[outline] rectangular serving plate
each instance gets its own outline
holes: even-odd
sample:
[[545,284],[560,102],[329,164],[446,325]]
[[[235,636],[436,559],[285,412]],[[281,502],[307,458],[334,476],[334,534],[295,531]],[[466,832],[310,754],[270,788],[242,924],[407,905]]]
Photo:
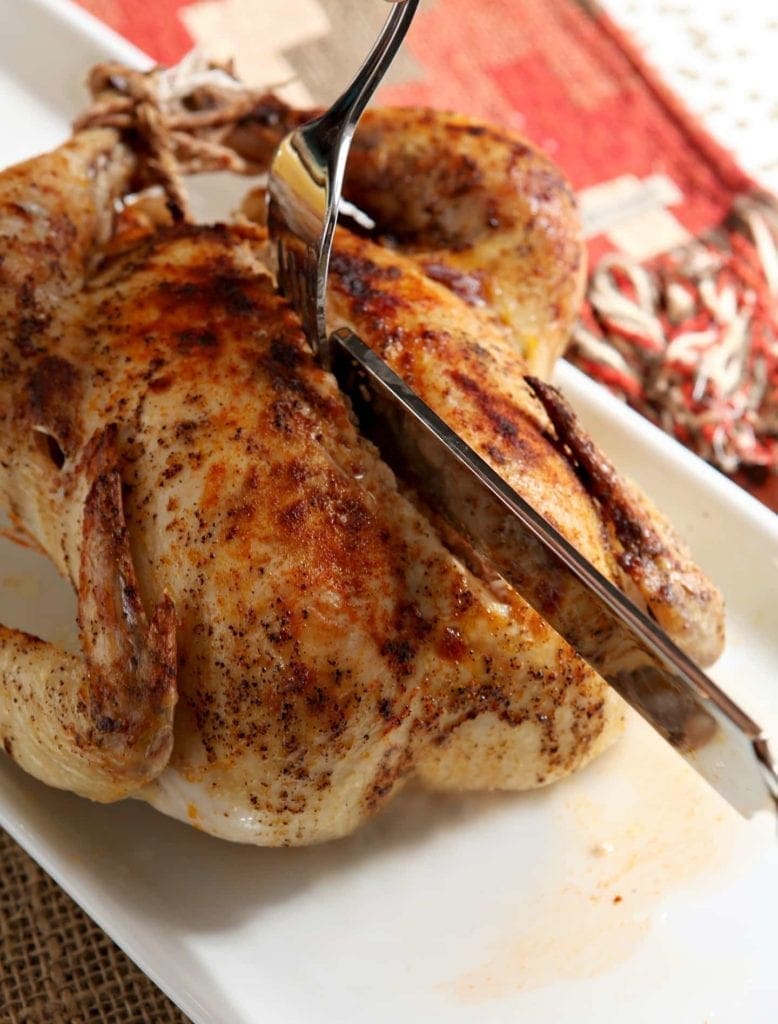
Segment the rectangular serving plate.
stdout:
[[[447,1023],[520,1021],[524,1024],[601,1024],[608,1021],[774,1023],[778,992],[773,952],[778,903],[778,863],[771,819],[741,820],[645,727],[633,718],[622,743],[565,784],[531,794],[432,795],[411,787],[370,825],[345,841],[297,851],[238,847],[212,839],[132,801],[104,808],[42,786],[4,759],[0,762],[0,822],[197,1024],[282,1024],[404,1020]],[[583,420],[620,468],[644,486],[691,544],[700,563],[724,591],[728,604],[728,647],[712,676],[778,736],[778,520],[767,509],[564,363],[557,378]],[[85,97],[81,83],[90,64],[109,57],[145,65],[145,56],[72,5],[52,0],[0,0],[1,166],[61,143]],[[0,546],[0,620],[75,649],[74,604],[70,591],[43,559],[2,539]]]

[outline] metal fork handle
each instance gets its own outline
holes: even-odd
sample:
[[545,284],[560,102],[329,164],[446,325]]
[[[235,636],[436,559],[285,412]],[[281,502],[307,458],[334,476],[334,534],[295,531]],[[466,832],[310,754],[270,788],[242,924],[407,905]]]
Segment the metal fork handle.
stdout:
[[326,364],[328,360],[324,319],[326,284],[333,238],[351,142],[360,117],[399,49],[417,9],[420,0],[392,0],[393,6],[373,46],[351,82],[326,112],[299,130],[305,141],[305,162],[312,177],[317,178],[313,164],[319,167],[318,180],[327,183],[326,209],[321,239],[318,266],[317,309],[319,356]]
[[352,80],[328,110],[314,123],[324,139],[330,135],[343,138],[344,129],[352,134],[361,115],[392,62],[403,41],[418,6],[419,0],[393,0],[393,6],[373,46]]

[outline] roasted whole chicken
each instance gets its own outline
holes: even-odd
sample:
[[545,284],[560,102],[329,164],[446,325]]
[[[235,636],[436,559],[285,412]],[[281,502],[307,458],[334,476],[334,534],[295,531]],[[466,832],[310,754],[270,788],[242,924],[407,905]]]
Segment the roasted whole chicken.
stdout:
[[[553,782],[585,764],[618,736],[624,712],[620,699],[543,621],[396,479],[357,430],[348,402],[308,350],[295,314],[273,286],[264,227],[244,217],[229,225],[175,224],[166,212],[116,204],[138,186],[139,149],[116,128],[88,128],[59,148],[0,174],[0,496],[18,534],[47,554],[77,591],[81,657],[14,630],[0,629],[0,738],[9,757],[43,781],[103,802],[133,796],[219,837],[265,845],[306,844],[344,835],[368,818],[412,776],[435,788],[524,789]],[[722,602],[661,516],[590,442],[556,390],[530,388],[524,374],[547,376],[565,341],[580,295],[584,261],[573,199],[556,169],[536,149],[510,134],[464,118],[416,110],[378,110],[364,117],[350,163],[346,193],[376,224],[371,232],[338,231],[333,258],[329,312],[332,326],[350,325],[592,562],[644,606],[697,661],[708,664],[722,648]],[[260,165],[297,114],[271,103],[242,119],[232,145]]]

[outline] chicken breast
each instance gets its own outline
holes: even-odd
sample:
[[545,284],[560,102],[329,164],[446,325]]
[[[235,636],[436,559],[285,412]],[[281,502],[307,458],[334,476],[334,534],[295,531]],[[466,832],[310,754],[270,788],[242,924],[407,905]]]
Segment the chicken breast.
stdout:
[[[561,395],[527,373],[547,378],[564,347],[582,295],[585,262],[580,228],[570,187],[549,159],[524,139],[504,129],[458,115],[422,109],[368,110],[357,131],[346,175],[345,195],[375,225],[369,235],[338,232],[330,271],[329,326],[350,326],[521,494],[666,629],[692,658],[708,666],[723,648],[723,602],[670,525],[633,482],[623,479],[582,429]],[[266,168],[275,143],[305,116],[266,96],[232,134],[231,143],[260,169]],[[565,500],[571,492],[570,466],[595,504]],[[245,212],[261,221],[265,204],[248,199]],[[538,441],[552,436],[555,453]]]
[[[265,269],[266,237],[261,226],[172,226],[121,233],[108,243],[111,202],[130,188],[134,161],[112,130],[83,131],[59,151],[0,174],[0,235],[7,240],[0,272],[0,496],[16,522],[72,582],[78,593],[83,661],[18,632],[0,630],[0,736],[12,757],[42,780],[102,801],[133,795],[220,837],[268,845],[311,843],[344,835],[370,816],[415,772],[434,786],[526,788],[551,782],[583,765],[617,736],[624,713],[619,699],[523,601],[440,529],[362,439],[336,383],[312,358],[295,317]],[[619,577],[619,548],[540,405],[522,381],[523,365],[502,324],[483,333],[492,311],[477,312],[402,254],[342,234],[336,252],[332,316],[348,320],[539,508],[604,572]],[[721,629],[714,600],[694,628],[708,637]]]

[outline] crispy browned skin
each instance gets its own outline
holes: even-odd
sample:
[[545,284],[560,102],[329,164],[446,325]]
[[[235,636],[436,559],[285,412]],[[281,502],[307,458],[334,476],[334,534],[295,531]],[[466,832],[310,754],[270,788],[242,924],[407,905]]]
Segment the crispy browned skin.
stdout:
[[[145,228],[141,219],[106,250],[93,226],[67,260],[55,301],[35,287],[35,345],[22,352],[15,343],[19,315],[6,313],[0,349],[13,372],[0,379],[0,495],[25,529],[79,588],[84,664],[20,634],[0,635],[0,734],[25,768],[69,789],[68,770],[95,747],[94,736],[72,742],[54,768],[32,753],[41,715],[58,736],[74,735],[57,717],[55,664],[79,672],[94,695],[91,718],[122,722],[110,735],[137,735],[152,750],[149,734],[129,721],[151,722],[160,707],[173,708],[168,622],[175,606],[178,650],[173,750],[166,768],[136,782],[136,795],[219,836],[267,845],[311,842],[345,834],[370,815],[415,771],[434,786],[523,788],[552,781],[581,766],[614,738],[623,716],[620,701],[544,622],[485,568],[467,569],[418,508],[398,493],[394,478],[358,433],[333,379],[312,360],[294,316],[263,267],[266,237],[259,227]],[[347,319],[602,570],[617,576],[614,551],[599,512],[522,377],[525,364],[492,310],[475,307],[420,271],[419,262],[344,233],[336,241],[332,315]],[[25,276],[25,247],[49,204],[67,211],[72,187],[77,219],[95,225],[104,195],[83,188],[84,171],[111,148],[107,133],[86,133],[73,144],[43,209],[13,227],[20,244],[6,256],[0,309],[18,310]],[[35,716],[12,717],[14,690],[24,674],[38,701]],[[0,179],[0,192],[39,179],[35,162]],[[89,768],[102,799],[113,777],[97,762]],[[32,427],[53,439],[42,446]],[[119,194],[127,176],[112,179]]]
[[471,310],[425,275],[409,259],[342,231],[337,235],[331,267],[329,316],[332,328],[346,323],[376,350],[452,428],[465,437],[508,482],[586,555],[592,563],[631,592],[687,652],[703,664],[711,664],[723,647],[723,603],[719,593],[694,563],[689,551],[646,497],[631,482],[624,480],[577,423],[570,407],[553,388],[525,375],[526,367],[515,348]]

